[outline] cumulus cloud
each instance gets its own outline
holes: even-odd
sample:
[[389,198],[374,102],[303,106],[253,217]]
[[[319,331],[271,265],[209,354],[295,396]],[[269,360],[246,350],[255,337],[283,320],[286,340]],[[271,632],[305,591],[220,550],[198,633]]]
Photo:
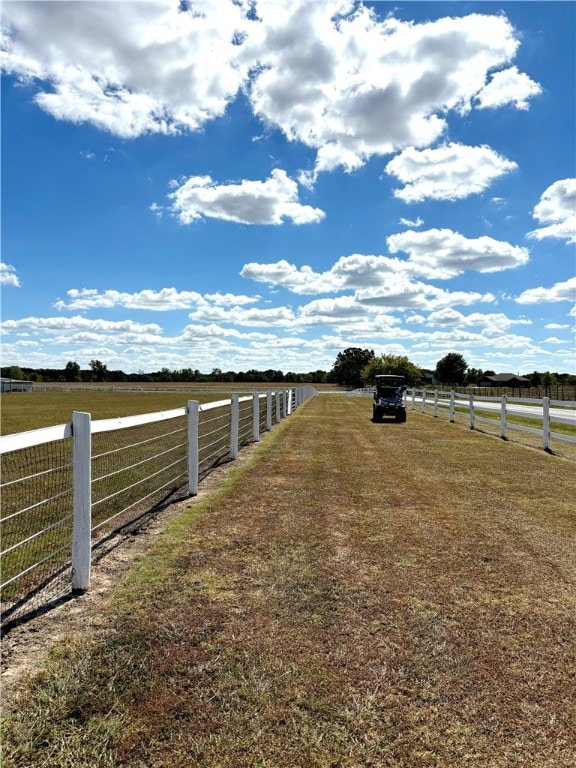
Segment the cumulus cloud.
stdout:
[[449,200],[459,199],[483,192],[498,177],[517,168],[516,163],[508,160],[487,146],[467,146],[452,142],[435,149],[419,150],[413,147],[407,148],[388,163],[385,170],[404,184],[403,188],[394,190],[394,195],[406,202],[420,202],[426,199]]
[[468,305],[480,302],[492,302],[495,298],[490,294],[482,294],[474,292],[457,291],[453,292],[439,288],[435,286],[410,279],[403,275],[392,275],[384,286],[372,287],[359,290],[356,295],[359,301],[369,305],[399,309],[413,309],[430,310],[459,305]]
[[529,260],[529,253],[528,249],[486,236],[470,239],[449,229],[431,229],[421,232],[412,230],[392,235],[387,238],[387,244],[391,253],[402,251],[409,253],[410,261],[421,267],[427,266],[436,271],[436,277],[450,278],[457,275],[468,269],[486,273],[495,272],[517,267],[526,264]]
[[541,86],[532,80],[527,74],[519,72],[516,66],[514,66],[494,73],[488,83],[476,96],[477,105],[481,108],[496,108],[508,104],[512,104],[518,109],[528,109],[530,99],[538,95],[542,92]]
[[294,312],[287,307],[265,308],[267,309],[255,308],[245,309],[237,306],[227,308],[205,305],[189,314],[190,319],[202,322],[231,324],[241,326],[263,327],[291,325],[294,320]]
[[[446,124],[444,115],[450,110],[469,111],[476,96],[485,86],[489,72],[508,64],[515,54],[518,44],[513,28],[505,17],[474,14],[458,18],[449,17],[421,24],[400,21],[392,17],[378,22],[373,12],[362,6],[335,21],[335,11],[345,9],[343,4],[333,2],[301,4],[276,2],[259,6],[258,10],[263,22],[259,29],[260,39],[252,38],[249,42],[263,66],[252,82],[250,96],[255,112],[269,124],[280,128],[290,139],[297,139],[317,150],[316,172],[330,170],[338,166],[353,170],[374,154],[385,154],[407,146],[428,146],[442,135]],[[518,103],[517,94],[511,94],[508,103]]]
[[409,254],[409,259],[379,255],[354,254],[339,258],[330,269],[320,273],[307,266],[298,267],[285,260],[267,264],[252,262],[245,265],[240,273],[243,277],[275,286],[280,285],[297,294],[317,294],[377,287],[383,285],[394,275],[401,275],[408,279],[414,277],[422,277],[430,279],[449,279],[467,270],[475,270],[481,272],[493,272],[520,266],[528,261],[529,254],[527,249],[485,237],[472,240],[450,230],[433,229],[423,232],[411,230],[391,236],[387,239],[389,249],[392,253],[403,251]]
[[107,309],[119,306],[137,310],[160,311],[169,311],[187,309],[199,304],[212,303],[222,306],[242,305],[256,302],[257,298],[241,295],[216,293],[203,295],[193,291],[178,291],[174,288],[165,288],[158,291],[147,289],[134,293],[128,293],[115,290],[108,290],[101,292],[95,289],[70,289],[67,294],[69,298],[66,302],[60,298],[54,305],[56,309],[91,309],[102,308]]
[[227,106],[241,92],[246,93],[255,115],[269,127],[280,130],[289,140],[301,142],[317,152],[315,167],[309,178],[339,166],[352,171],[374,154],[386,154],[408,147],[427,147],[445,132],[447,113],[480,107],[512,105],[524,109],[540,87],[511,65],[520,41],[505,15],[472,14],[416,24],[389,16],[381,21],[372,9],[343,0],[312,2],[305,0],[192,0],[184,6],[173,0],[148,2],[80,3],[5,3],[3,10],[5,28],[3,70],[34,86],[36,104],[58,119],[88,123],[127,139],[149,133],[173,133],[199,130],[209,121],[224,114]]
[[58,317],[51,318],[29,317],[13,320],[7,320],[0,323],[0,332],[54,333],[92,332],[97,331],[121,333],[144,333],[154,335],[156,344],[156,336],[162,333],[161,327],[153,323],[141,324],[131,320],[111,321],[96,319],[88,319],[81,316],[75,316],[70,318]]
[[325,215],[322,210],[298,203],[298,185],[282,169],[274,169],[267,181],[244,180],[238,184],[216,185],[209,176],[189,178],[168,196],[172,201],[171,209],[181,223],[188,224],[206,217],[246,224],[278,225],[283,223],[284,219],[290,219],[296,224],[316,223],[322,220]]
[[568,301],[576,301],[576,276],[563,282],[557,282],[550,288],[539,287],[525,290],[514,300],[518,303],[525,304],[534,304],[555,302]]
[[533,218],[545,226],[529,232],[527,236],[539,240],[550,237],[564,239],[569,243],[576,243],[576,178],[567,178],[554,183],[544,191],[539,202],[535,207],[533,213]]
[[0,261],[0,285],[11,285],[15,287],[20,287],[20,282],[15,269],[12,265]]
[[246,29],[245,8],[227,0],[203,0],[198,12],[180,12],[178,3],[171,0],[159,0],[155,2],[53,3],[6,3],[3,8],[3,21],[7,30],[3,60],[4,70],[28,82],[37,81],[42,88],[35,97],[35,103],[55,117],[73,122],[87,122],[122,137],[131,138],[148,133],[174,133],[184,130],[197,130],[207,121],[222,115],[247,75],[249,63],[242,64],[238,57],[240,47],[234,43]]
[[378,255],[353,254],[349,256],[340,257],[330,269],[320,274],[307,265],[298,267],[285,260],[267,264],[252,262],[245,265],[240,273],[242,277],[276,286],[280,285],[297,294],[316,294],[336,292],[382,284],[389,274],[396,274],[400,273],[423,276],[437,276],[428,265],[420,266],[401,259]]
[[513,325],[529,325],[532,321],[525,319],[512,319],[508,317],[503,313],[473,313],[465,315],[451,307],[446,307],[440,310],[431,312],[427,318],[427,322],[434,326],[452,326],[459,327],[478,326],[487,328],[493,331],[503,332]]

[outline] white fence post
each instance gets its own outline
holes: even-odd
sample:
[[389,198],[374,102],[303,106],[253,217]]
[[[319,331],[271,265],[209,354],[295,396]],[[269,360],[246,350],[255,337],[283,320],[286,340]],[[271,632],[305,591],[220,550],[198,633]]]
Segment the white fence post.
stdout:
[[91,413],[73,412],[72,422],[73,438],[73,529],[72,554],[72,591],[77,594],[86,592],[90,585],[91,552]]
[[506,428],[507,406],[507,396],[503,395],[501,400],[500,423],[500,438],[506,439]]
[[277,389],[275,393],[276,401],[276,423],[279,423],[281,419],[281,406],[280,391]]
[[426,391],[425,387],[422,391],[422,395],[421,412],[423,413],[425,412],[426,400]]
[[454,423],[455,421],[455,391],[451,389],[450,393],[450,397],[449,418],[450,422]]
[[438,390],[435,390],[434,393],[434,412],[433,410],[434,417],[438,417]]
[[188,403],[188,487],[189,495],[193,496],[198,494],[199,468],[199,401],[190,400]]
[[253,395],[253,441],[259,441],[260,436],[259,421],[259,395],[256,391]]
[[469,395],[469,409],[470,429],[474,431],[475,425],[475,421],[474,400],[474,396],[471,392]]
[[543,442],[542,446],[544,450],[549,451],[550,435],[550,397],[544,397],[542,401],[543,405],[542,412],[542,422]]
[[239,433],[239,394],[232,394],[231,399],[231,431],[230,454],[232,460],[236,459],[238,455]]
[[412,406],[414,409],[415,405],[416,393],[416,388],[413,388],[412,391]]
[[267,393],[266,404],[266,427],[269,432],[272,428],[272,391],[268,389]]

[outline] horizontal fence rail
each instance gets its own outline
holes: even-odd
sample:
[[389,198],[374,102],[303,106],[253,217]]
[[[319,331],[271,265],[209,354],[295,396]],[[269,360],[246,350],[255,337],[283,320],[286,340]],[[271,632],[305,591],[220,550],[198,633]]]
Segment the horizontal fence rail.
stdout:
[[256,440],[317,392],[311,385],[287,389],[278,389],[202,404],[191,399],[186,407],[152,414],[92,421],[90,413],[75,412],[69,424],[0,437],[2,511],[0,525],[2,548],[0,555],[2,622],[5,627],[65,592],[82,593],[89,588],[93,552],[121,531],[137,528],[140,520],[174,502],[197,494],[199,482],[217,465],[236,458],[241,447]]

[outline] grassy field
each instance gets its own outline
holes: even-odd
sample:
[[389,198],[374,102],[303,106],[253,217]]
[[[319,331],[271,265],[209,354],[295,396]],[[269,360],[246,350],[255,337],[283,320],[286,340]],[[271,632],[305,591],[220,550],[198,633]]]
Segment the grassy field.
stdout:
[[372,424],[369,399],[317,396],[265,437],[250,463],[234,471],[224,487],[189,507],[165,532],[115,595],[103,638],[63,641],[13,712],[4,712],[3,766],[166,768],[465,768],[572,768],[576,763],[576,511],[573,504],[574,464],[409,411],[407,424]]
[[[100,389],[83,389],[58,390],[64,385],[47,385],[45,391],[39,389],[30,393],[12,393],[0,395],[0,425],[2,434],[9,434],[67,423],[71,420],[73,411],[90,412],[93,419],[114,418],[173,409],[184,407],[189,400],[197,400],[202,403],[229,398],[232,392],[247,394],[251,391],[265,392],[269,388],[282,390],[290,388],[290,384],[256,384],[232,385],[228,383],[220,384],[174,384],[171,388],[188,389],[185,391],[171,392],[169,382],[165,391],[154,391],[143,383],[140,390],[134,390],[134,384],[128,391],[121,391],[121,385],[100,385]],[[325,390],[339,390],[335,385],[317,385]]]
[[173,409],[184,407],[190,399],[207,402],[230,397],[230,388],[221,392],[208,392],[199,390],[187,393],[171,392],[137,392],[81,391],[59,392],[55,391],[5,394],[0,396],[0,422],[2,434],[8,434],[62,424],[71,421],[73,411],[90,412],[93,419],[115,418]]

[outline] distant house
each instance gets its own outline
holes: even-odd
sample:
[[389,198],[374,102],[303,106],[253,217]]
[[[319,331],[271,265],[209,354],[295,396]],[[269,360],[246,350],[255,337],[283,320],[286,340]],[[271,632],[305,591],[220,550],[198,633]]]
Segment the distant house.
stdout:
[[493,386],[517,388],[530,386],[530,381],[528,378],[510,373],[502,373],[490,376],[486,376],[481,379],[479,383],[481,387]]
[[15,392],[33,392],[33,383],[34,382],[7,378],[0,378],[0,393]]

